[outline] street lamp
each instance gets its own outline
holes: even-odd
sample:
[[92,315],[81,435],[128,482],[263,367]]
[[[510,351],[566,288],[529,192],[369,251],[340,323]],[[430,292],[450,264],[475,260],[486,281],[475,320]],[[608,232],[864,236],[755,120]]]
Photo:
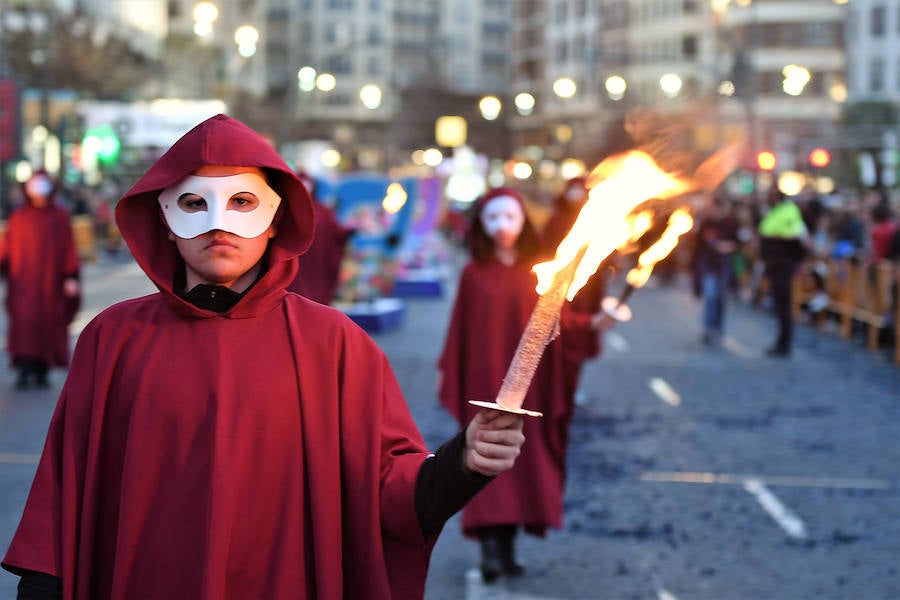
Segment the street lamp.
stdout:
[[556,95],[561,98],[566,99],[573,97],[577,91],[577,85],[573,79],[566,77],[561,77],[554,81],[553,86],[553,90]]
[[212,2],[200,2],[195,6],[192,14],[195,20],[194,29],[195,36],[204,37],[208,35],[212,32],[213,22],[218,18],[218,9]]
[[255,27],[248,25],[243,25],[236,30],[234,36],[235,43],[238,45],[238,53],[245,58],[251,58],[256,52],[256,45],[259,39],[259,32]]
[[479,109],[483,118],[486,120],[491,121],[495,120],[499,117],[502,107],[501,101],[495,96],[488,95],[482,98],[479,103]]
[[618,101],[623,99],[627,88],[627,84],[624,78],[618,75],[614,75],[607,78],[605,82],[605,88],[610,99]]
[[382,100],[382,91],[377,85],[371,84],[367,84],[360,89],[359,96],[362,103],[367,109],[374,110],[380,107]]
[[525,116],[530,114],[533,112],[535,104],[535,99],[533,95],[527,92],[521,92],[515,96],[514,101],[517,111],[520,115]]
[[659,84],[664,95],[669,98],[674,98],[678,96],[683,84],[681,77],[673,73],[666,73],[660,77]]

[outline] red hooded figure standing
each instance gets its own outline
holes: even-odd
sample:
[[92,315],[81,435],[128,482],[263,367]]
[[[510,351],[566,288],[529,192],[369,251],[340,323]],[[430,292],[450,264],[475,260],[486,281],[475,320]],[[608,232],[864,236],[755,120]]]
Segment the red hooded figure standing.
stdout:
[[25,203],[10,216],[0,248],[0,271],[7,279],[6,307],[9,317],[7,350],[18,373],[16,389],[25,389],[33,382],[39,387],[47,387],[49,367],[66,367],[69,363],[68,327],[80,307],[79,262],[69,212],[54,204],[55,184],[46,171],[39,170],[23,185]]
[[[614,324],[614,320],[606,316],[600,307],[606,291],[604,277],[598,272],[591,277],[562,312],[562,338],[567,396],[574,401],[577,397],[583,363],[602,354],[602,342],[601,331],[608,329]],[[567,181],[563,191],[556,199],[553,213],[545,225],[541,235],[544,258],[549,261],[554,257],[558,246],[571,229],[588,198],[585,178],[577,177]]]
[[305,188],[264,138],[240,122],[220,114],[201,123],[176,142],[121,199],[116,210],[117,223],[136,260],[159,289],[158,293],[116,304],[97,316],[80,335],[22,519],[1,566],[22,576],[18,597],[72,600],[186,600],[422,598],[431,549],[445,520],[499,473],[512,467],[523,443],[521,418],[484,410],[433,455],[426,450],[386,358],[369,337],[342,313],[285,290],[313,236],[313,205]]
[[[438,363],[440,373],[439,402],[462,424],[478,411],[469,400],[494,401],[538,297],[536,277],[530,267],[539,260],[540,246],[536,233],[525,215],[523,198],[511,188],[495,188],[487,192],[476,204],[469,227],[468,237],[472,258],[462,272],[442,354]],[[514,538],[520,526],[530,533],[543,537],[548,527],[560,528],[562,524],[566,445],[572,405],[566,394],[561,350],[558,339],[546,347],[524,401],[524,408],[543,412],[543,418],[526,418],[524,431],[529,441],[513,469],[503,474],[463,509],[462,528],[465,536],[480,539],[482,552],[481,569],[484,580],[490,582],[502,574],[515,576],[522,573],[522,567],[514,561]]]
[[299,269],[294,281],[288,286],[288,290],[295,292],[315,301],[327,305],[333,301],[338,289],[340,269],[346,245],[353,230],[343,226],[332,209],[321,201],[317,195],[317,184],[314,178],[302,172],[298,175],[313,199],[316,225],[315,236],[309,249],[299,260]]

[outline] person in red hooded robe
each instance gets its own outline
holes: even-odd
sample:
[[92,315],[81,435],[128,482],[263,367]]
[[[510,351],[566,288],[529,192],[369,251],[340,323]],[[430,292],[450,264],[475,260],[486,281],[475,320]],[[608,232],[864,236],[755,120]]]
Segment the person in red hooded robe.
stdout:
[[[476,202],[469,227],[468,242],[472,258],[462,271],[442,353],[437,365],[440,372],[439,401],[460,423],[464,423],[478,411],[469,400],[494,401],[538,297],[536,290],[537,280],[531,268],[540,256],[540,239],[526,215],[522,196],[514,189],[502,187],[489,190]],[[546,347],[524,401],[524,408],[542,412],[544,417],[525,419],[524,432],[529,441],[513,468],[502,475],[463,508],[461,525],[465,536],[480,540],[482,577],[488,583],[503,575],[518,576],[524,571],[515,559],[515,537],[520,527],[530,534],[544,536],[548,527],[559,528],[562,524],[565,464],[568,429],[572,414],[572,402],[566,393],[561,348],[558,339]]]
[[328,305],[333,301],[337,292],[341,265],[347,243],[354,229],[343,227],[332,209],[321,201],[317,193],[318,185],[313,177],[302,172],[297,175],[307,188],[313,199],[315,211],[315,235],[309,250],[299,258],[299,269],[296,277],[287,289],[320,303]]
[[386,358],[366,333],[339,311],[285,290],[313,236],[313,205],[305,188],[264,138],[239,121],[220,114],[199,124],[171,147],[123,197],[116,208],[117,224],[135,259],[159,289],[157,293],[115,304],[93,319],[80,336],[19,526],[1,565],[20,576],[19,599],[107,600],[386,599],[422,598],[430,552],[445,520],[498,474],[512,467],[524,441],[521,418],[486,409],[434,454],[427,452]]
[[[567,396],[574,401],[578,395],[582,369],[585,362],[600,356],[602,352],[602,341],[601,332],[612,327],[615,321],[602,311],[601,304],[605,295],[605,278],[598,270],[584,285],[562,313],[563,320],[561,341],[564,364]],[[544,257],[549,261],[554,257],[558,246],[571,229],[588,198],[588,192],[585,178],[577,177],[567,181],[562,192],[555,200],[554,211],[544,226],[541,237]]]
[[23,185],[25,203],[10,215],[0,247],[0,271],[7,281],[6,307],[8,314],[7,350],[13,366],[18,372],[15,388],[24,390],[33,383],[44,388],[49,386],[49,367],[68,367],[70,354],[68,328],[80,306],[79,262],[69,212],[55,204],[56,186],[46,170],[38,170]]

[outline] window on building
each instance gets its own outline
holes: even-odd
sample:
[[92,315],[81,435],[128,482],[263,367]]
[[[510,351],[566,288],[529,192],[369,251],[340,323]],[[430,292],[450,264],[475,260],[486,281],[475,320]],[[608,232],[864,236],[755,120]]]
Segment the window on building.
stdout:
[[872,59],[870,63],[869,80],[869,90],[872,92],[879,92],[884,91],[884,84],[885,68],[884,59],[877,57]]
[[352,11],[354,8],[355,0],[327,0],[327,8],[333,10],[347,10]]
[[375,57],[369,57],[367,64],[367,70],[369,75],[379,77],[382,73],[382,64],[380,59]]
[[884,5],[879,5],[873,7],[870,13],[870,34],[874,37],[880,37],[884,36],[885,32],[886,10]]
[[697,56],[697,52],[698,44],[696,36],[686,36],[682,38],[682,54],[683,58],[694,58]]
[[566,20],[567,7],[567,3],[565,0],[561,0],[555,3],[554,10],[554,21],[557,23],[564,23]]

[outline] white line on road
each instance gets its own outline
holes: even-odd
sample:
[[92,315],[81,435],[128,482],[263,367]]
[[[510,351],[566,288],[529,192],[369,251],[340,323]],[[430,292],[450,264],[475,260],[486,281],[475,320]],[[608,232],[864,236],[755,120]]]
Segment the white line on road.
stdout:
[[0,464],[37,464],[40,458],[39,454],[2,453],[0,454]]
[[751,479],[743,483],[744,489],[753,494],[766,512],[792,537],[803,540],[807,537],[805,525],[802,520],[781,502],[765,485],[761,480]]
[[608,344],[612,349],[618,352],[626,352],[628,349],[628,344],[624,337],[615,332],[609,331],[604,334],[604,342]]
[[664,589],[658,589],[657,594],[658,600],[677,600],[677,597],[668,591]]
[[892,488],[892,484],[889,480],[875,479],[840,478],[823,477],[744,475],[723,473],[701,472],[643,472],[639,478],[643,481],[650,481],[674,483],[742,485],[750,480],[757,480],[773,486],[796,487],[808,487],[848,489],[887,490]]
[[682,400],[679,394],[675,392],[673,388],[666,382],[663,379],[654,377],[649,382],[649,386],[654,393],[663,401],[673,406],[679,406]]
[[725,336],[722,340],[722,347],[733,355],[743,358],[748,358],[754,354],[744,345],[731,336]]

